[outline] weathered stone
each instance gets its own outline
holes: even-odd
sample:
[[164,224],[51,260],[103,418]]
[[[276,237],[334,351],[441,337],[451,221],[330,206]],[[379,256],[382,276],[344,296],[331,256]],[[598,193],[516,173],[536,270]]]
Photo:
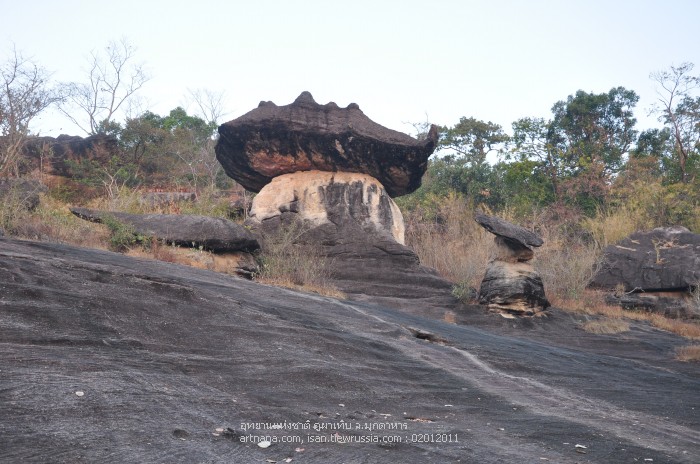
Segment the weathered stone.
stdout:
[[28,210],[32,210],[38,206],[40,202],[40,194],[48,189],[40,182],[35,180],[22,178],[6,178],[0,180],[0,202],[14,202],[19,205]]
[[601,265],[588,286],[614,292],[608,299],[626,308],[638,308],[671,316],[687,318],[697,317],[700,310],[698,303],[689,297],[691,291],[696,291],[700,285],[700,235],[692,233],[684,227],[672,227],[668,228],[658,228],[645,232],[636,232],[617,244],[606,247]]
[[508,242],[515,242],[516,244],[531,250],[534,247],[539,247],[544,243],[541,237],[529,230],[506,221],[498,217],[481,214],[477,214],[475,217],[476,222],[493,234],[504,238]]
[[486,305],[491,309],[522,315],[534,315],[550,306],[545,296],[542,279],[528,262],[510,263],[494,260],[489,263],[479,291],[479,302]]
[[93,210],[85,208],[71,208],[71,212],[81,218],[95,222],[102,222],[108,217],[112,217],[119,221],[132,226],[136,234],[155,238],[165,242],[188,247],[200,247],[215,252],[238,251],[252,251],[259,248],[259,244],[255,238],[246,228],[226,219],[192,215],[149,214],[143,215]]
[[351,223],[370,234],[383,234],[391,237],[399,243],[404,244],[404,225],[402,213],[377,180],[366,174],[312,171],[305,171],[275,177],[270,184],[266,185],[254,199],[250,213],[251,222],[262,222],[288,211],[295,213],[300,220],[306,221],[313,227],[332,224],[343,229],[351,228]]
[[385,128],[366,117],[355,103],[341,109],[333,102],[323,105],[316,103],[309,92],[303,92],[291,105],[278,106],[271,102],[261,102],[258,108],[219,127],[220,138],[216,146],[217,157],[228,175],[250,191],[258,192],[276,176],[301,171],[316,170],[334,172],[338,171],[368,174],[379,181],[392,198],[417,190],[427,166],[428,158],[435,149],[438,135],[436,126],[432,126],[426,140],[419,141],[405,134]]
[[351,173],[301,172],[277,177],[254,198],[250,219],[245,223],[263,237],[263,250],[265,246],[265,237],[272,237],[291,227],[302,227],[295,243],[313,246],[321,255],[329,260],[332,284],[355,300],[378,302],[394,307],[417,306],[449,308],[456,304],[456,300],[451,294],[452,284],[438,276],[434,270],[420,265],[417,255],[403,244],[403,221],[400,211],[378,182],[368,175]]
[[688,290],[700,283],[700,236],[682,227],[658,228],[645,232],[636,232],[618,243],[605,248],[603,262],[593,278],[590,285],[594,287],[612,290],[621,285],[626,293],[634,290],[653,291],[667,291]]
[[495,235],[496,251],[489,263],[479,291],[479,303],[487,305],[491,309],[505,314],[534,315],[550,306],[545,294],[542,279],[529,262],[534,256],[533,247],[539,247],[545,242],[535,233],[497,217],[477,214],[474,219],[487,230]]

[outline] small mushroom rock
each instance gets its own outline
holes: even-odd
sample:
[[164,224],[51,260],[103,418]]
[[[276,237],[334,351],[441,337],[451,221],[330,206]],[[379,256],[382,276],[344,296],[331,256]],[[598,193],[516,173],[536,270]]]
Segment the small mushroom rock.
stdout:
[[496,253],[488,264],[486,272],[481,284],[479,294],[479,303],[487,305],[490,309],[505,315],[533,316],[550,306],[545,295],[543,281],[530,262],[534,256],[533,248],[541,246],[544,242],[538,235],[533,232],[497,217],[478,214],[474,219],[484,228],[495,235]]

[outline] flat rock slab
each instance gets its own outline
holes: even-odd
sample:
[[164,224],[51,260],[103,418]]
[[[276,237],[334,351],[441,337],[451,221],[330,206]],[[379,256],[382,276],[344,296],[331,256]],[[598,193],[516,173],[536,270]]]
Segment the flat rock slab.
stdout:
[[[278,462],[329,463],[469,462],[480,463],[696,463],[700,450],[700,373],[696,366],[672,360],[674,351],[684,340],[634,321],[630,332],[613,336],[592,335],[579,329],[581,321],[559,311],[537,320],[508,320],[471,308],[455,314],[453,324],[407,312],[284,290],[208,271],[97,250],[0,238],[0,461],[11,463],[173,462],[250,463]],[[267,437],[271,444],[267,449],[256,444]]]
[[220,138],[216,146],[216,156],[227,174],[248,190],[258,192],[275,177],[284,174],[309,170],[350,172],[367,174],[379,180],[391,197],[404,195],[417,189],[426,170],[428,159],[436,147],[438,135],[436,126],[432,127],[426,139],[419,141],[407,135],[384,127],[372,121],[354,103],[342,109],[332,102],[324,105],[317,104],[309,92],[303,92],[293,103],[285,106],[278,106],[271,102],[261,102],[258,108],[219,127]]
[[687,291],[699,285],[700,281],[700,235],[693,233],[682,227],[660,228],[645,232],[636,232],[618,243],[605,248],[602,265],[591,281],[590,286],[603,289],[614,290],[622,286],[625,292],[640,291]]
[[226,219],[194,215],[145,214],[145,215],[103,211],[77,207],[70,209],[72,213],[80,218],[94,222],[101,222],[110,217],[133,227],[136,234],[187,247],[200,247],[215,252],[253,251],[259,249],[259,244],[253,235],[244,227]]
[[498,217],[480,214],[474,215],[477,222],[488,231],[526,248],[532,250],[532,248],[541,246],[544,242],[536,233],[517,225],[511,223]]

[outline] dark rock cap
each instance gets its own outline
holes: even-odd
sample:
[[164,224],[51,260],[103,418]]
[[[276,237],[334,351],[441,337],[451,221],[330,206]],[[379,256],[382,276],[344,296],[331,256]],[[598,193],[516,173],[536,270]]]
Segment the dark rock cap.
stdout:
[[438,138],[437,126],[432,126],[426,139],[419,141],[408,135],[384,127],[372,121],[353,103],[342,109],[332,102],[324,105],[316,103],[309,92],[303,92],[293,103],[285,106],[278,106],[271,102],[261,102],[257,108],[219,127],[220,138],[216,146],[216,154],[226,173],[248,190],[257,192],[276,176],[293,172],[310,170],[356,172],[371,175],[381,182],[390,196],[395,197],[410,193],[419,187],[429,158],[436,146]]
[[531,250],[534,247],[539,247],[544,243],[543,239],[533,232],[520,226],[516,225],[497,217],[481,214],[477,214],[475,217],[476,222],[490,232],[494,234],[516,242],[521,245]]

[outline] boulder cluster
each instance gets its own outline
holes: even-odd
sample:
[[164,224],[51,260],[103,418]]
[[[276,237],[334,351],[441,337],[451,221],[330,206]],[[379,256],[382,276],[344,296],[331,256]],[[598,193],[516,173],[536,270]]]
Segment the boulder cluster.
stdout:
[[388,129],[370,120],[354,102],[343,109],[332,102],[324,105],[316,103],[309,92],[303,92],[293,103],[280,107],[271,102],[261,102],[258,108],[219,127],[220,137],[216,147],[217,157],[228,175],[249,190],[258,193],[253,201],[247,225],[264,240],[292,224],[304,224],[295,243],[312,244],[331,262],[333,284],[352,298],[379,301],[395,306],[416,305],[416,300],[450,307],[455,301],[450,292],[451,284],[438,276],[434,270],[421,266],[415,253],[404,245],[404,224],[402,215],[392,198],[410,193],[418,188],[437,141],[437,128],[433,126],[424,140],[417,140],[405,134]]

